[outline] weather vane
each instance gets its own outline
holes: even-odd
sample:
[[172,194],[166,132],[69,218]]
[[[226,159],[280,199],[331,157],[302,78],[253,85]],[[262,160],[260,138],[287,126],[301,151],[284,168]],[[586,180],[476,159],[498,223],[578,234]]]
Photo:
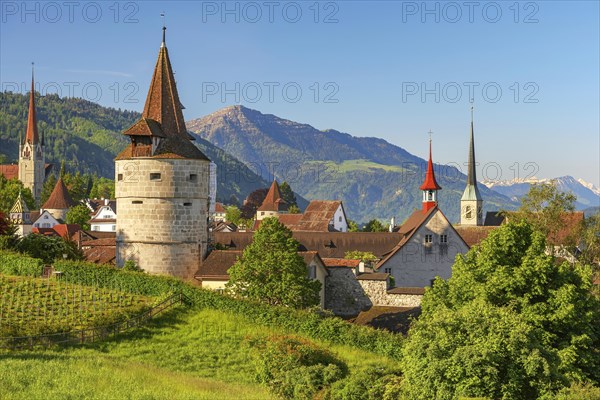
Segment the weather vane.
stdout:
[[432,132],[431,128],[428,133],[429,135],[429,139],[431,142],[432,138],[433,130]]
[[167,26],[166,25],[165,18],[165,13],[163,10],[160,15],[163,23],[163,27]]

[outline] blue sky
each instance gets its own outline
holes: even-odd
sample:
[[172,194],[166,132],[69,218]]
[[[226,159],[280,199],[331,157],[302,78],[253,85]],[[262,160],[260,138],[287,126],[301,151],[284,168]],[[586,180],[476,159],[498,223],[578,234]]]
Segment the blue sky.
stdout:
[[479,178],[550,177],[572,175],[600,186],[600,124],[599,1],[481,2],[342,1],[336,2],[239,1],[133,2],[19,2],[0,2],[0,79],[2,90],[27,91],[31,61],[35,61],[39,91],[87,98],[108,106],[141,111],[161,40],[161,11],[166,11],[167,42],[187,120],[202,116],[236,103],[323,129],[333,128],[357,136],[379,136],[424,158],[427,152],[427,132],[433,129],[435,162],[461,165],[466,161],[471,91],[474,101]]

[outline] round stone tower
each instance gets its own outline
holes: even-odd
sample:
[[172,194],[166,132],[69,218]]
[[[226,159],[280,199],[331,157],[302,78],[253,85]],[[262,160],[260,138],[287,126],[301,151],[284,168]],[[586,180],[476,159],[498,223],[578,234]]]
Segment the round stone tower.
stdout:
[[210,160],[191,142],[192,138],[187,131],[165,42],[165,29],[163,26],[163,40],[141,119],[123,133],[131,138],[131,144],[116,159],[116,197],[118,214],[116,227],[117,265],[122,267],[126,261],[132,260],[145,271],[156,274],[166,274],[188,279],[195,274],[207,249],[208,225]]

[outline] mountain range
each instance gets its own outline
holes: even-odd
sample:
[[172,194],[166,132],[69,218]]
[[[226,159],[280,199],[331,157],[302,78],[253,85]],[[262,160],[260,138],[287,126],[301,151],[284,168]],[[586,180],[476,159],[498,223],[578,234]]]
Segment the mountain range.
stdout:
[[[291,121],[237,105],[225,108],[199,119],[188,121],[188,130],[226,151],[247,165],[256,173],[267,179],[277,178],[288,182],[294,190],[308,199],[342,199],[349,218],[364,222],[373,218],[388,219],[394,216],[400,223],[421,205],[421,192],[419,188],[423,180],[426,167],[426,161],[382,139],[373,137],[356,137],[332,129],[323,131],[306,124]],[[439,195],[441,208],[451,221],[459,221],[460,198],[465,188],[466,176],[454,167],[435,165],[436,177],[443,189]],[[513,209],[519,204],[506,196],[482,186],[481,192],[485,200],[485,210]]]
[[499,193],[511,198],[513,201],[517,201],[528,192],[531,185],[537,183],[554,183],[561,192],[572,192],[577,198],[575,206],[578,211],[600,206],[600,189],[591,184],[581,179],[576,179],[571,176],[565,176],[551,179],[539,179],[534,177],[527,179],[518,179],[503,181],[482,181],[483,184]]
[[[342,199],[349,218],[363,223],[373,218],[388,219],[394,216],[399,223],[421,205],[420,187],[426,167],[426,161],[387,141],[374,137],[357,137],[331,129],[321,131],[309,125],[288,120],[241,106],[231,106],[187,123],[196,145],[217,164],[218,178],[217,199],[223,202],[241,201],[253,190],[269,186],[271,180],[287,181],[296,193],[300,207],[308,203],[306,199]],[[121,133],[140,117],[140,113],[104,107],[86,100],[48,95],[35,97],[39,130],[45,137],[47,161],[59,166],[61,160],[67,160],[67,169],[93,173],[114,179],[114,158],[130,141]],[[28,96],[4,91],[0,96],[0,159],[4,162],[16,162],[19,136],[26,131]],[[458,222],[460,198],[464,189],[466,177],[456,168],[435,164],[436,176],[443,189],[439,194],[440,206],[451,221]],[[484,210],[514,209],[533,181],[485,182],[480,188],[485,201]],[[557,179],[562,190],[572,190],[578,196],[577,209],[598,206],[600,189],[568,176]]]

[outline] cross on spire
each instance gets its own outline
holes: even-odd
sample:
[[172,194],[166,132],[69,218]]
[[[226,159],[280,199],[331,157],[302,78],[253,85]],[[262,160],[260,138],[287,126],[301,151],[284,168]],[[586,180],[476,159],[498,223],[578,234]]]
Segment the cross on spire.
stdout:
[[165,47],[165,42],[166,42],[165,38],[166,34],[166,28],[165,15],[165,11],[161,12],[161,16],[163,24],[162,31],[162,42],[161,47]]
[[432,139],[432,135],[434,132],[430,129],[428,133],[429,137],[429,140],[431,143]]

